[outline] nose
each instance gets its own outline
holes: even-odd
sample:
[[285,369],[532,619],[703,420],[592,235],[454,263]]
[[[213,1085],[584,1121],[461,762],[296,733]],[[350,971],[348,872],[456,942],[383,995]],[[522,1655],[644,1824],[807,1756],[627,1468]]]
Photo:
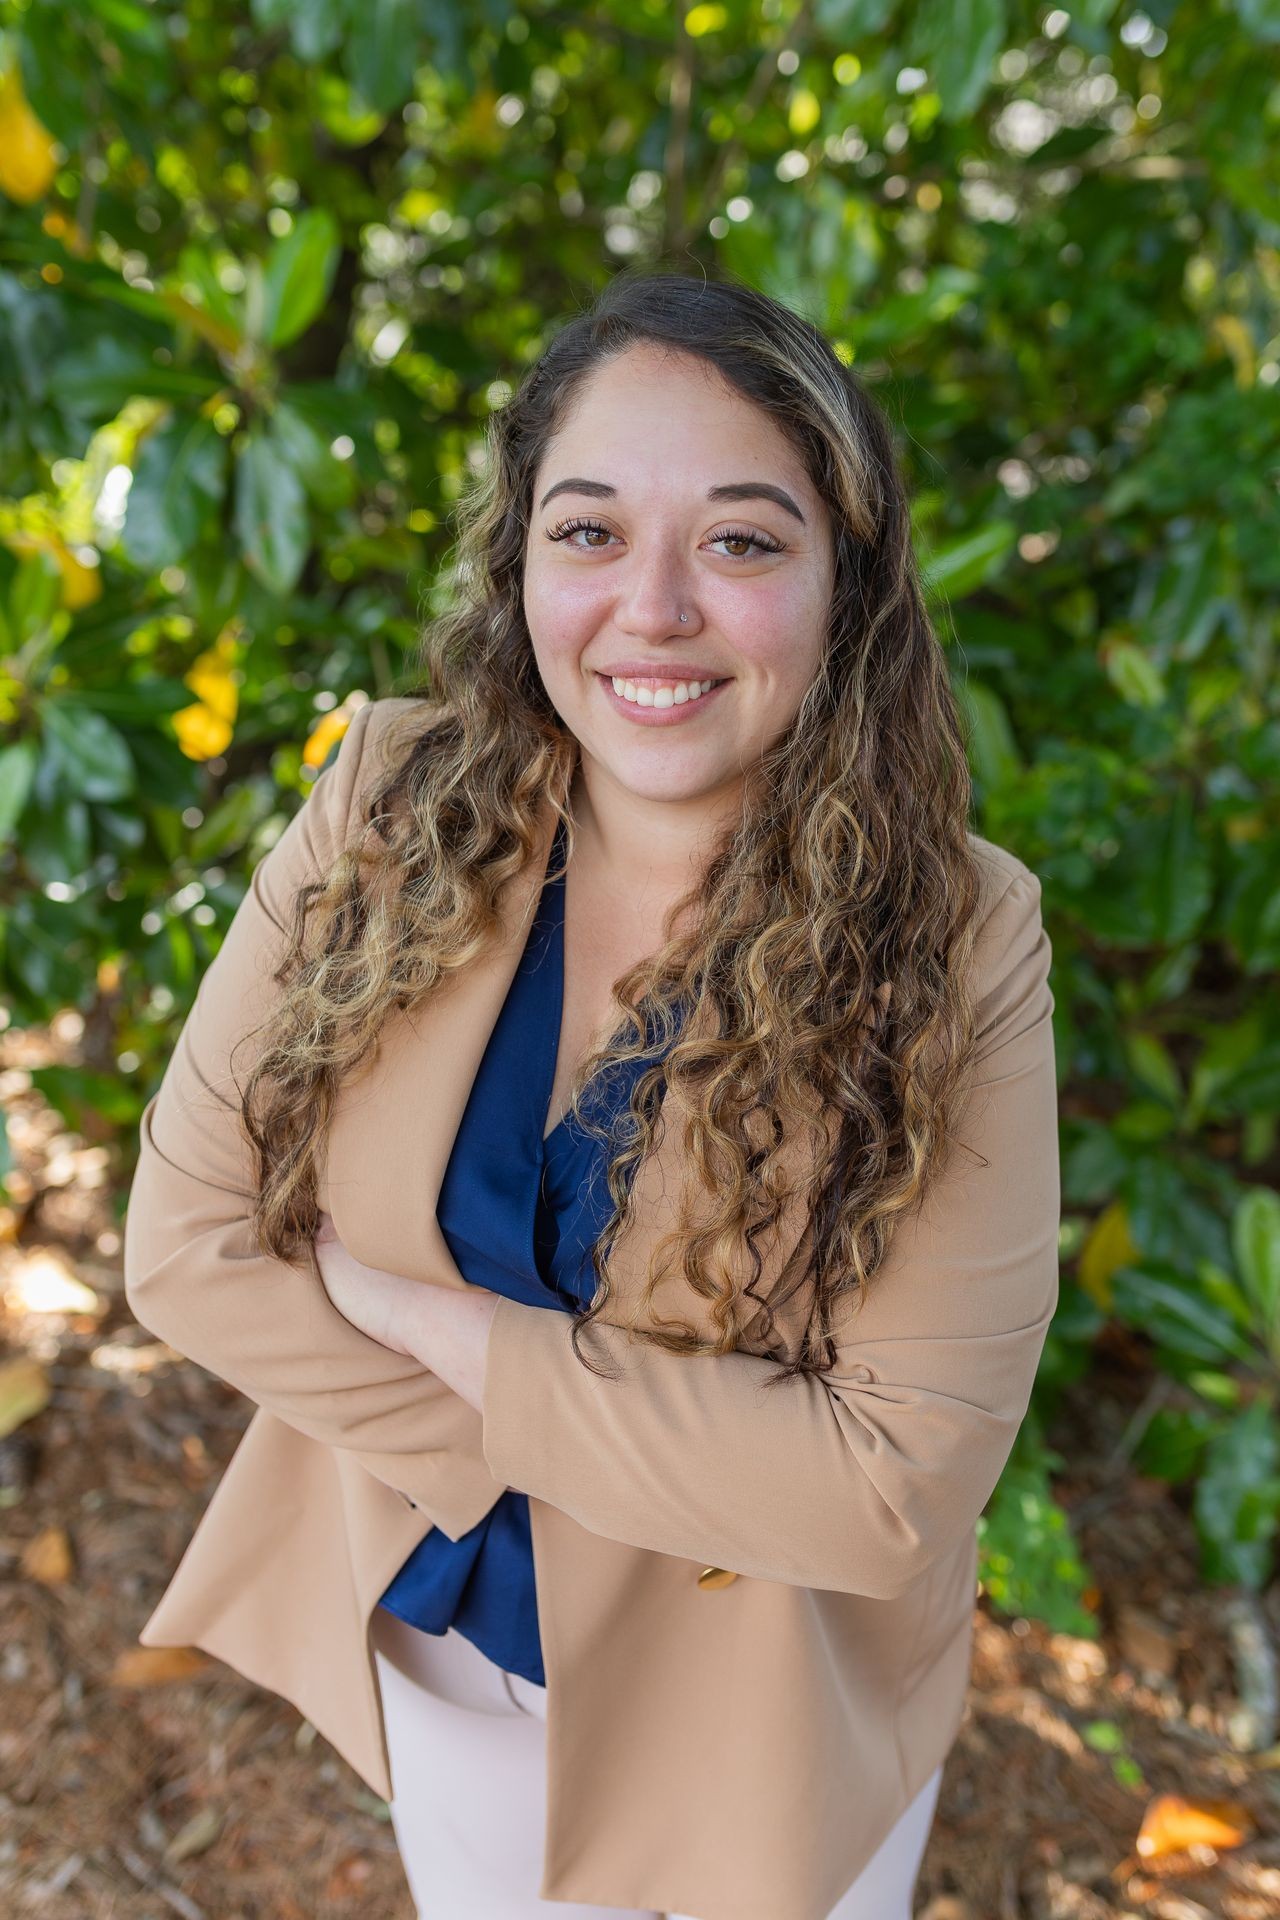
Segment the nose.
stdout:
[[[700,627],[693,580],[682,560],[667,549],[655,549],[651,554],[630,556],[619,574],[620,583],[615,618],[618,631],[648,642],[673,634],[685,638]],[[681,622],[681,613],[689,617]]]

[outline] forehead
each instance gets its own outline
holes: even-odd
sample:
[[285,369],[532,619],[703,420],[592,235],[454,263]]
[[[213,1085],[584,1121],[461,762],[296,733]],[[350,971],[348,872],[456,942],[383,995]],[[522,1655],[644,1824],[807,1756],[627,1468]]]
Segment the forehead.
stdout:
[[608,463],[596,476],[624,487],[629,476],[638,483],[645,474],[661,478],[668,487],[679,478],[700,489],[720,476],[726,457],[750,457],[754,469],[814,498],[800,454],[770,414],[731,385],[713,364],[688,353],[647,345],[638,345],[601,363],[581,382],[539,464],[538,479],[553,482],[561,472],[581,472],[580,457]]

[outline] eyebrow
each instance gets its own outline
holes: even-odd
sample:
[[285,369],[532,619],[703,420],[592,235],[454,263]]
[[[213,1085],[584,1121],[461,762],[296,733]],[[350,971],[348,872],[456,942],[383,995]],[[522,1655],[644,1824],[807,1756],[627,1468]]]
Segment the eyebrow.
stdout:
[[[793,497],[782,488],[763,481],[751,481],[742,483],[730,483],[710,488],[706,496],[709,502],[738,502],[755,499],[767,499],[780,506],[803,525],[807,524],[803,513]],[[616,497],[617,489],[612,485],[579,477],[558,481],[544,495],[539,504],[540,510],[561,493],[576,492],[603,499]]]

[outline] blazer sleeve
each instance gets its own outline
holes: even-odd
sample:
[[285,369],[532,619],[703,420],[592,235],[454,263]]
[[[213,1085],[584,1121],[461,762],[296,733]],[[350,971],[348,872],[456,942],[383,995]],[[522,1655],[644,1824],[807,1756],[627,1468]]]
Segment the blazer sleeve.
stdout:
[[600,1319],[591,1325],[611,1360],[631,1369],[614,1382],[583,1368],[569,1345],[569,1321],[501,1297],[492,1322],[483,1392],[483,1445],[490,1469],[503,1482],[553,1504],[599,1535],[766,1579],[882,1598],[899,1596],[974,1527],[999,1478],[1021,1424],[1058,1294],[1059,1159],[1049,940],[1041,922],[1039,881],[1022,863],[982,925],[975,948],[980,1046],[967,1116],[921,1210],[901,1225],[838,1344],[837,1367],[826,1379],[800,1375],[763,1392],[774,1364],[747,1352],[692,1358],[628,1342],[625,1330]]
[[369,1472],[421,1508],[455,1540],[481,1520],[506,1487],[494,1481],[482,1455],[480,1414],[422,1364],[385,1347],[353,1326],[305,1270],[259,1252],[249,1230],[253,1188],[250,1147],[240,1131],[237,1083],[243,1086],[252,1053],[240,1040],[265,1014],[276,991],[269,978],[283,952],[292,896],[299,885],[325,874],[345,842],[374,706],[372,701],[356,711],[332,763],[326,765],[275,845],[260,859],[223,943],[205,972],[158,1089],[144,1108],[124,1231],[124,1277],[127,1302],[140,1324],[299,1431],[330,1446],[351,1449]]

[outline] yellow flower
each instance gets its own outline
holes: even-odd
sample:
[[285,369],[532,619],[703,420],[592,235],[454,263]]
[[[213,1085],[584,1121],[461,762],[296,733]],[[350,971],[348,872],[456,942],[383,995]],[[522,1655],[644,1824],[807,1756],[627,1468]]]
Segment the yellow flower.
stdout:
[[15,65],[0,77],[0,188],[10,199],[25,205],[34,202],[47,192],[57,170],[55,143],[28,103],[23,92],[19,70]]
[[336,742],[342,738],[350,722],[350,714],[340,707],[323,715],[308,737],[303,750],[303,764],[319,768]]
[[232,741],[238,708],[238,685],[233,675],[237,652],[235,637],[225,633],[218,637],[213,647],[200,655],[184,677],[184,681],[199,697],[196,703],[174,713],[171,718],[182,751],[193,760],[205,761],[223,753]]
[[74,612],[94,603],[102,594],[100,568],[86,565],[69,549],[56,531],[51,528],[37,531],[19,529],[5,536],[7,545],[17,554],[47,551],[55,561],[62,576],[61,604],[65,609]]

